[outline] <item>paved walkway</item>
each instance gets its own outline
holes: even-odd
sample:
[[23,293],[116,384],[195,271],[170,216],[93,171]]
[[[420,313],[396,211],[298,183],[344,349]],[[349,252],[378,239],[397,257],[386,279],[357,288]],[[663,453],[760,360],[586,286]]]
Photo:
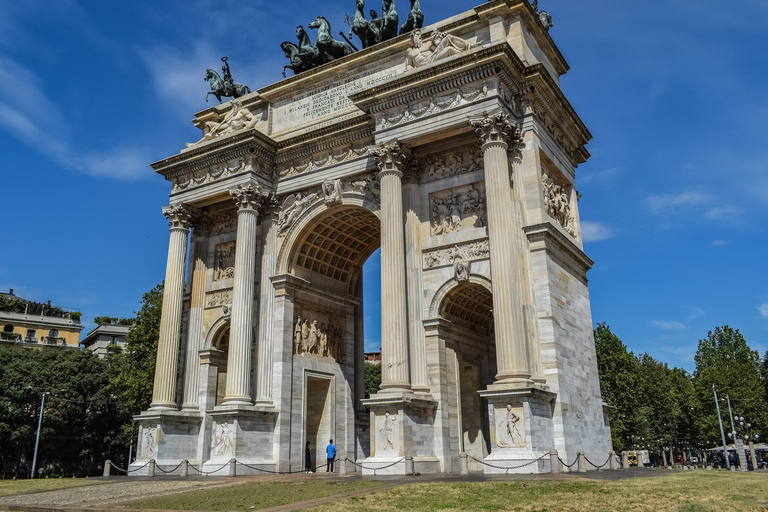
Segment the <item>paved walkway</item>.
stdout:
[[345,477],[320,473],[310,474],[242,476],[238,477],[192,477],[188,478],[172,477],[130,477],[94,478],[93,485],[0,497],[0,510],[39,512],[132,512],[129,502],[147,498],[236,485],[248,482],[266,482],[353,481],[371,478],[382,483],[379,485],[326,497],[288,504],[262,510],[269,512],[286,512],[333,502],[349,497],[362,495],[412,483],[435,482],[531,481],[562,481],[566,482],[589,481],[609,481],[630,478],[640,478],[660,476],[671,472],[667,470],[653,469],[631,469],[615,471],[594,471],[586,473],[571,473],[532,475],[488,475],[477,473],[464,476],[457,474],[435,474],[415,476],[386,476],[366,477],[353,473]]

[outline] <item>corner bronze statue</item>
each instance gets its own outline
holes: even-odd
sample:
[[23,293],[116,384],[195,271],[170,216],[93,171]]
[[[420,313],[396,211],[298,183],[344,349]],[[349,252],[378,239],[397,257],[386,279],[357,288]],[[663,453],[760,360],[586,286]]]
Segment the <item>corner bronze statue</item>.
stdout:
[[221,97],[230,97],[237,98],[251,92],[250,88],[240,83],[235,83],[232,78],[230,70],[227,62],[228,58],[226,56],[221,58],[223,64],[222,69],[223,79],[214,69],[207,69],[204,80],[210,82],[211,90],[206,94],[205,99],[207,103],[208,96],[212,94],[222,103]]
[[290,64],[285,66],[282,73],[285,78],[285,69],[291,69],[295,75],[325,63],[324,55],[320,53],[316,46],[312,45],[308,36],[302,25],[296,27],[296,35],[299,41],[299,45],[286,41],[282,42],[281,45],[286,57],[290,59]]
[[415,29],[419,29],[423,27],[424,16],[420,9],[420,5],[419,0],[411,0],[411,9],[405,23],[400,28],[399,34],[402,35]]

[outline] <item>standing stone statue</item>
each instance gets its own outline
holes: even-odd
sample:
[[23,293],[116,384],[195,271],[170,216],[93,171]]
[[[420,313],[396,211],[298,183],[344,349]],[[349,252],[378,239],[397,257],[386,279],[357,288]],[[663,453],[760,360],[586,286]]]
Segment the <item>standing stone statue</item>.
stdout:
[[222,67],[223,79],[214,69],[207,69],[204,80],[210,82],[211,90],[206,94],[205,99],[207,103],[208,96],[212,94],[217,97],[221,104],[221,97],[230,97],[237,98],[251,92],[250,88],[242,84],[234,82],[227,62],[228,58],[226,56],[221,59],[224,64]]

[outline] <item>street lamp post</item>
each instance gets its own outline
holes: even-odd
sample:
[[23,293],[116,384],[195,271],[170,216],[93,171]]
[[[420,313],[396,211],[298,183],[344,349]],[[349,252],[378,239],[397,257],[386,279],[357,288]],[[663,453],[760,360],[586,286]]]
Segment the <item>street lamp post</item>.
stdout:
[[35,445],[33,458],[31,479],[34,479],[36,471],[37,457],[40,435],[43,416],[44,408],[44,403],[46,395],[50,395],[50,392],[43,392],[41,399],[40,413],[39,414],[37,431]]
[[713,384],[713,391],[715,399],[716,406],[718,419],[720,428],[723,445],[724,454],[724,458],[726,463],[727,468],[730,469],[730,465],[726,443],[726,439],[722,422],[721,414],[720,410],[719,403],[716,392],[715,384]]

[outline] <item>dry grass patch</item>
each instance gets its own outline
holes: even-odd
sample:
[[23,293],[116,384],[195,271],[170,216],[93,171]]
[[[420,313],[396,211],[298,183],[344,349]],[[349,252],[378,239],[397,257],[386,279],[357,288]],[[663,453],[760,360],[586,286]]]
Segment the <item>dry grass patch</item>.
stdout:
[[574,512],[625,511],[679,512],[768,511],[768,474],[741,474],[699,471],[670,474],[654,478],[638,478],[607,482],[504,482],[428,483],[412,484],[364,496],[352,497],[336,503],[309,509],[315,512],[364,511],[509,511],[542,512],[566,511]]
[[38,492],[64,488],[104,483],[95,480],[66,478],[58,479],[52,479],[16,480],[0,480],[0,496]]
[[246,483],[222,488],[197,491],[169,496],[153,498],[130,503],[129,508],[185,510],[227,511],[251,511],[308,500],[326,497],[375,486],[380,485],[379,481],[362,481],[348,482],[318,481],[316,482],[270,482]]

